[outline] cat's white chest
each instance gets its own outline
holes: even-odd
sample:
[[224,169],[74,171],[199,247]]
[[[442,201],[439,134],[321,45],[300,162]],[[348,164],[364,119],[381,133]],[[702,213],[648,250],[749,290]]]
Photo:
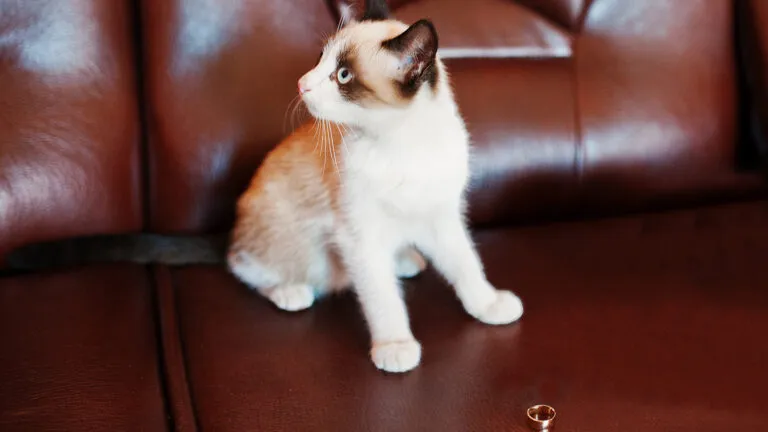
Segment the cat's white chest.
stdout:
[[406,138],[396,143],[357,142],[347,155],[347,186],[353,189],[350,192],[363,199],[376,201],[385,211],[406,217],[428,212],[437,207],[456,204],[461,197],[466,184],[468,173],[468,153],[466,141],[460,134],[454,137],[437,134],[431,136]]

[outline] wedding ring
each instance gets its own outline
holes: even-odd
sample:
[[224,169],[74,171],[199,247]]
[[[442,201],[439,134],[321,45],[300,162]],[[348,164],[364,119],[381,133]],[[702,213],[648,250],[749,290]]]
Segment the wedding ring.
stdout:
[[556,412],[553,407],[546,405],[535,405],[527,409],[527,418],[529,427],[537,431],[548,431],[554,427]]

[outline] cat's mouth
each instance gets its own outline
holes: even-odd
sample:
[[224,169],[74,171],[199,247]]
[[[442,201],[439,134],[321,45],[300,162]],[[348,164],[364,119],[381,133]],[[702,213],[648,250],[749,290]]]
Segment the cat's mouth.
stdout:
[[317,104],[313,102],[306,97],[302,97],[302,100],[310,115],[315,118],[319,120],[331,120],[322,114],[322,110],[318,109]]
[[305,106],[309,112],[313,117],[318,117],[318,113],[316,108],[314,104],[310,102],[303,98],[303,102]]

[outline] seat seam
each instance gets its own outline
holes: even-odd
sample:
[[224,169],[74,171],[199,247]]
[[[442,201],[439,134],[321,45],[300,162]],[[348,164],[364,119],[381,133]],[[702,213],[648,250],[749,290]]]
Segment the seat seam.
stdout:
[[[166,387],[166,396],[168,408],[168,414],[172,419],[172,430],[184,430],[183,425],[190,423],[194,425],[194,430],[201,430],[198,419],[193,389],[188,373],[187,352],[181,327],[175,279],[171,270],[166,267],[154,266],[150,269],[155,288],[158,339],[160,343],[163,376]],[[172,350],[177,351],[175,356],[179,361],[172,365],[169,354]],[[176,345],[171,340],[175,339]]]

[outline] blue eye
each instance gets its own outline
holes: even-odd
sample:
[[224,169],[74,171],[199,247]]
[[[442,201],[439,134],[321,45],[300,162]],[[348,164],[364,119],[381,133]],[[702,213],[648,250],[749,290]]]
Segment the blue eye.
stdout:
[[347,68],[346,67],[342,67],[338,69],[336,79],[337,77],[337,81],[341,84],[345,84],[349,83],[352,79],[353,75],[351,71]]

